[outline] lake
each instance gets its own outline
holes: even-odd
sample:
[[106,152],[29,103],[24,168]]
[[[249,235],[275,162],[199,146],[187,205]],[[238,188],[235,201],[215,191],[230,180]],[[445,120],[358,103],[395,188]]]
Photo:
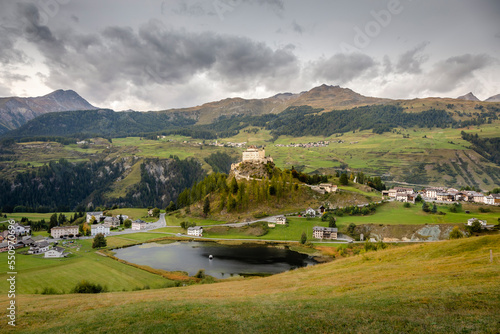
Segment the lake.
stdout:
[[[200,269],[204,269],[206,274],[218,278],[226,278],[237,275],[243,276],[252,275],[271,275],[297,268],[317,264],[310,256],[296,252],[282,246],[278,247],[267,245],[250,244],[236,245],[223,245],[212,242],[176,242],[167,244],[157,243],[147,243],[135,246],[114,250],[116,257],[132,263],[169,271],[185,271],[191,276],[195,275]],[[208,259],[211,254],[214,259]]]

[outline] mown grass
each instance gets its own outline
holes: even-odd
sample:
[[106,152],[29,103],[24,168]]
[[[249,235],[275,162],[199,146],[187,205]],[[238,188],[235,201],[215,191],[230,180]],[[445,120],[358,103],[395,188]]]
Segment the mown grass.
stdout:
[[[15,331],[22,333],[86,333],[90,332],[113,333],[122,331],[144,333],[168,332],[225,333],[345,333],[495,333],[499,331],[498,312],[500,305],[500,236],[488,236],[417,245],[366,253],[328,263],[300,269],[264,278],[176,288],[164,290],[111,293],[96,295],[69,295],[57,296],[19,295],[18,324]],[[7,297],[2,297],[1,307],[7,307]],[[494,253],[493,263],[489,262],[490,248]]]
[[[125,265],[106,257],[97,254],[91,247],[92,239],[75,241],[80,245],[79,251],[75,246],[66,250],[72,253],[68,258],[54,259],[47,259],[40,255],[24,255],[17,253],[16,258],[16,269],[18,273],[16,277],[16,290],[17,294],[40,293],[46,288],[53,289],[58,293],[69,293],[79,281],[84,280],[107,287],[109,291],[117,291],[138,289],[146,287],[156,288],[171,286],[175,283],[161,277],[133,267]],[[7,291],[7,253],[0,253],[0,260],[4,269],[0,274],[0,290]]]

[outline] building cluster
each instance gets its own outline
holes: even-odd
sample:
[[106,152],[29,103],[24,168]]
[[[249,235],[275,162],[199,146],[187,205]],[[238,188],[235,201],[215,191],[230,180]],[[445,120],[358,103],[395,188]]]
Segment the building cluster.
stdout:
[[246,146],[247,142],[225,142],[227,143],[218,142],[217,140],[214,142],[212,142],[208,144],[209,146],[226,147],[233,147],[242,148]]
[[9,231],[7,230],[0,233],[0,252],[4,252],[9,250],[9,240],[15,249],[18,249],[28,247],[27,254],[37,255],[43,254],[45,258],[57,258],[66,257],[69,253],[66,252],[64,248],[56,246],[58,243],[51,244],[46,237],[40,236],[34,237],[28,234],[30,230],[30,226],[24,226],[17,223],[15,225],[17,231],[14,235],[14,238],[9,236]]
[[304,148],[321,147],[325,147],[329,145],[330,143],[330,141],[320,141],[316,142],[301,143],[283,144],[275,144],[275,147],[300,147]]
[[314,227],[313,228],[313,237],[316,239],[325,239],[330,240],[337,239],[338,235],[338,230],[337,228],[327,227],[316,226]]
[[472,191],[461,191],[453,188],[437,187],[430,187],[417,192],[410,188],[398,187],[393,188],[382,192],[382,195],[403,202],[415,202],[416,197],[419,195],[426,201],[448,202],[459,202],[459,201],[485,204],[490,205],[500,205],[500,194],[494,194],[486,195],[480,192]]

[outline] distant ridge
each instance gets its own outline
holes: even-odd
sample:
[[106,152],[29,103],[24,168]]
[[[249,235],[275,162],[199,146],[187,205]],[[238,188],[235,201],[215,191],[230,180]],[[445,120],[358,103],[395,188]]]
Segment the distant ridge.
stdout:
[[471,92],[468,93],[468,94],[457,97],[457,99],[461,100],[474,101],[481,101]]
[[29,97],[25,98],[19,97],[12,97],[0,98],[0,133],[20,127],[28,121],[42,114],[53,112],[80,110],[88,110],[97,109],[73,90],[64,90],[60,89],[46,95],[38,97]]
[[485,100],[484,102],[500,102],[500,94],[499,94],[492,96]]

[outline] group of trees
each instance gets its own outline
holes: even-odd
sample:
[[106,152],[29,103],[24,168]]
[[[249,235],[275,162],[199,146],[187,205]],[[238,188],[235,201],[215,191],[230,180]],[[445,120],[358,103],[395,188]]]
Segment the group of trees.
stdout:
[[321,183],[325,183],[329,181],[327,175],[322,175],[316,174],[310,175],[305,173],[299,172],[292,166],[291,173],[293,178],[307,184],[313,185]]
[[329,211],[338,216],[348,215],[352,216],[353,215],[367,215],[376,211],[378,204],[374,203],[369,203],[368,205],[361,207],[360,207],[356,205],[348,206],[341,208],[337,208],[330,211]]
[[480,138],[477,133],[475,134],[469,134],[463,131],[461,133],[463,139],[470,142],[472,145],[472,149],[490,161],[496,164],[500,164],[500,137],[488,138]]

